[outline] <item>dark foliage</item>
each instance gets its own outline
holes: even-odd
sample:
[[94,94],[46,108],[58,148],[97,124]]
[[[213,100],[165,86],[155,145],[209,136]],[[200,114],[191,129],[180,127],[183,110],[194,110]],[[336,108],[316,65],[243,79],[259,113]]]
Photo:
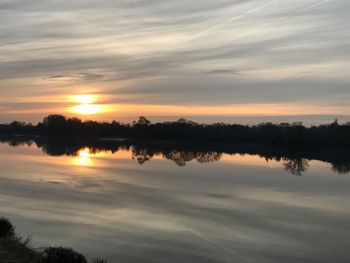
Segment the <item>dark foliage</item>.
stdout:
[[[18,236],[15,232],[15,228],[9,220],[5,218],[0,218],[0,262],[3,263],[87,263],[86,258],[82,255],[76,252],[72,248],[56,247],[49,247],[41,249],[35,249],[31,248],[29,238],[24,239]],[[107,263],[107,261],[101,258],[91,259],[91,263]]]
[[44,262],[47,263],[87,263],[87,262],[86,258],[82,255],[69,248],[59,247],[48,247],[43,250],[43,254]]
[[15,233],[15,229],[11,222],[8,219],[4,218],[0,218],[0,238],[10,238],[14,237]]
[[43,263],[40,253],[33,249],[29,246],[30,240],[29,238],[24,238],[18,237],[15,231],[15,227],[13,225],[9,220],[5,218],[1,218],[0,221],[0,262],[5,263]]
[[282,145],[290,147],[298,147],[303,145],[350,148],[350,123],[344,124],[338,124],[337,120],[330,124],[309,127],[305,127],[300,123],[283,123],[279,124],[265,123],[253,126],[248,126],[233,124],[217,123],[209,125],[196,123],[185,119],[180,119],[174,122],[152,123],[144,117],[140,117],[138,121],[135,121],[131,124],[125,124],[114,121],[110,123],[91,121],[85,121],[75,118],[67,118],[61,115],[49,115],[41,122],[34,126],[34,125],[16,121],[9,124],[4,124],[0,125],[0,134],[15,135],[41,135],[51,137],[82,137],[86,138],[101,137],[127,138],[140,139],[165,140],[183,142],[232,143],[255,143],[271,145]]

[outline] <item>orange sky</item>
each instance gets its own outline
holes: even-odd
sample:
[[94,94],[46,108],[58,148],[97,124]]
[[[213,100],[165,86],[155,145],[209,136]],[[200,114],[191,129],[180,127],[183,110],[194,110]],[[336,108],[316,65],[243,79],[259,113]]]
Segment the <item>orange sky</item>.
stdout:
[[[73,1],[62,4],[48,2],[28,5],[15,2],[2,11],[0,22],[2,32],[0,52],[0,122],[6,122],[14,119],[35,122],[41,120],[43,116],[54,113],[100,120],[122,119],[129,121],[140,115],[157,118],[167,117],[178,118],[184,117],[220,121],[225,117],[265,116],[267,121],[270,116],[320,115],[343,118],[344,122],[350,120],[349,51],[347,42],[349,5],[347,0],[323,1],[286,1],[283,5],[275,1],[263,0],[214,2],[210,0],[193,1],[179,0],[174,2],[156,1],[151,6],[140,0],[131,5],[124,5],[117,1],[87,1],[83,3]],[[90,95],[95,96],[93,100],[78,96]],[[301,117],[289,121],[300,121]]]

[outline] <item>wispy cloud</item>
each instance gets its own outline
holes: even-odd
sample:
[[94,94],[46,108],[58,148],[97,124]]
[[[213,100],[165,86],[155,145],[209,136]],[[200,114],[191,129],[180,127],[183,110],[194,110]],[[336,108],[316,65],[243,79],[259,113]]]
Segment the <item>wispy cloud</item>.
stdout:
[[[125,102],[134,105],[146,103],[181,106],[191,104],[207,106],[217,103],[228,105],[235,103],[307,103],[314,106],[321,101],[330,107],[345,107],[350,95],[348,73],[350,36],[348,28],[350,7],[348,0],[298,0],[294,1],[280,0],[241,0],[193,1],[183,0],[173,1],[147,0],[129,1],[125,0],[111,1],[73,1],[69,2],[12,0],[0,2],[0,95],[10,101],[19,96],[27,98],[46,95],[62,97],[83,92],[103,93],[113,103]],[[319,110],[314,107],[316,115]]]

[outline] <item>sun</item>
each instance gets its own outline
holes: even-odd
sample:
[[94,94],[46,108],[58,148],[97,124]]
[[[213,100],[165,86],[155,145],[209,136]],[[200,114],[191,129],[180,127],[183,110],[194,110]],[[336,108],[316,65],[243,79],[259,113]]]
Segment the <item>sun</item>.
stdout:
[[96,96],[94,95],[76,95],[74,98],[75,101],[81,104],[90,104],[96,101]]
[[101,105],[93,104],[82,104],[73,107],[73,111],[76,113],[84,115],[89,115],[101,113],[103,110]]
[[89,115],[98,114],[103,112],[103,106],[98,104],[94,104],[94,103],[97,99],[97,95],[83,94],[81,95],[77,95],[73,96],[73,101],[79,105],[77,105],[72,107],[71,110],[73,112],[82,115]]

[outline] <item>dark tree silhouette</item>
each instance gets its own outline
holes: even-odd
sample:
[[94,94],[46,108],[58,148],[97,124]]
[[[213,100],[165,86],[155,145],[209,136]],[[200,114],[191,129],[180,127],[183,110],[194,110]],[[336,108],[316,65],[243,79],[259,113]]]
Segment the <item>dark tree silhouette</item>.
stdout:
[[285,168],[285,170],[295,175],[300,176],[305,172],[306,172],[309,166],[308,161],[308,160],[300,158],[289,159],[285,158],[284,157],[284,162],[283,164]]
[[335,148],[350,149],[350,124],[339,124],[337,120],[329,124],[309,127],[304,127],[301,122],[275,124],[271,123],[263,123],[253,126],[219,123],[209,124],[200,124],[183,118],[173,122],[161,122],[153,123],[145,117],[142,116],[131,124],[125,124],[115,121],[109,122],[82,121],[77,118],[67,118],[64,116],[55,114],[45,117],[42,122],[36,125],[28,124],[17,121],[7,124],[0,124],[0,135],[24,135],[28,136],[37,135],[51,137],[97,138],[108,137],[150,140],[163,140],[177,142],[204,143],[248,144],[276,146],[299,148],[307,147],[322,148]]
[[138,121],[133,123],[134,125],[135,127],[135,125],[142,126],[146,126],[151,124],[151,120],[150,122],[146,117],[142,116],[140,116]]

